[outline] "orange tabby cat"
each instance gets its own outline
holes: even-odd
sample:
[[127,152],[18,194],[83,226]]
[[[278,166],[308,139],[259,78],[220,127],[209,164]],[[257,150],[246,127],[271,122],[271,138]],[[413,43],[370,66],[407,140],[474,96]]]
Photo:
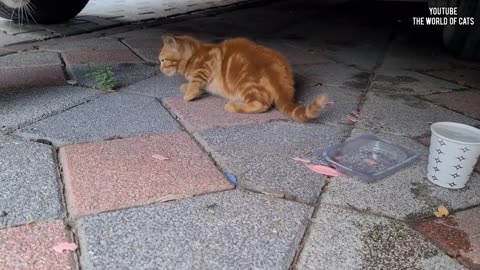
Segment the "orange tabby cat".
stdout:
[[242,38],[228,39],[219,44],[205,44],[191,37],[164,35],[162,39],[164,44],[159,57],[161,63],[160,70],[169,77],[178,74],[184,75],[189,82],[180,86],[186,101],[190,101],[200,96],[200,89],[204,89],[210,93],[222,96],[229,100],[224,109],[229,112],[248,113],[259,113],[268,111],[274,103],[280,111],[295,121],[305,122],[316,118],[327,103],[327,97],[323,96],[317,97],[314,102],[306,106],[295,103],[294,98],[294,82],[291,68],[286,58],[276,51]]

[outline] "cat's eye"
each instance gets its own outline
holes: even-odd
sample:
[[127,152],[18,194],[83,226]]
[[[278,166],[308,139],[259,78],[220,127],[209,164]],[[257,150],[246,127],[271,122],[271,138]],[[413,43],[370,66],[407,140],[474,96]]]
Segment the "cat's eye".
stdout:
[[162,64],[165,60],[166,59],[160,59],[160,61]]

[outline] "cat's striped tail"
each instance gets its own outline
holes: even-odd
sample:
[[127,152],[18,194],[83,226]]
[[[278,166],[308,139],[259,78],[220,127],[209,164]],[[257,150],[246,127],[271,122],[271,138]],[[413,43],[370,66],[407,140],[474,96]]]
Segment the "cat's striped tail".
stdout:
[[276,104],[277,108],[288,117],[294,121],[303,122],[307,122],[317,118],[323,108],[325,108],[328,101],[328,96],[318,96],[313,102],[306,106],[299,104],[295,103],[292,99],[282,98],[277,99]]

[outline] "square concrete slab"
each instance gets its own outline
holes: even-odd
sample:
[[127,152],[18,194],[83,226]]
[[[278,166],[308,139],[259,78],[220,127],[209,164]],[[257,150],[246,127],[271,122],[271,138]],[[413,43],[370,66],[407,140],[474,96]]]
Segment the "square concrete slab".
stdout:
[[160,59],[158,59],[161,47],[163,46],[163,42],[161,38],[161,34],[157,34],[149,37],[144,37],[130,38],[123,40],[124,44],[125,44],[129,47],[138,55],[143,59],[147,61],[152,62],[158,63]]
[[43,118],[54,114],[94,98],[101,94],[99,91],[85,88],[70,86],[62,86],[60,87],[34,88],[19,90],[10,90],[0,91],[0,130],[11,129],[15,129]]
[[127,47],[118,40],[114,39],[106,38],[93,38],[89,39],[85,39],[71,40],[66,41],[62,40],[58,40],[58,42],[41,46],[42,49],[61,52],[81,51],[86,50],[97,50],[95,51],[108,50],[127,49]]
[[122,92],[131,93],[153,97],[157,98],[161,98],[173,96],[184,96],[180,89],[180,85],[187,82],[182,76],[168,77],[162,74],[158,75],[131,85],[120,90]]
[[65,52],[62,54],[66,64],[69,65],[80,65],[84,64],[97,65],[102,65],[128,63],[139,63],[143,61],[133,53],[129,49],[125,48],[123,49],[94,50],[71,51]]
[[62,63],[58,53],[50,52],[23,52],[14,54],[4,56],[0,58],[0,63],[1,69],[8,68],[31,67],[40,66],[62,65]]
[[[68,146],[60,149],[60,159],[63,165],[67,202],[71,215],[78,216],[141,205],[166,200],[171,197],[176,198],[187,197],[204,193],[226,190],[232,187],[210,160],[206,154],[198,147],[186,133],[175,133],[173,134],[144,138],[136,138],[73,146]],[[157,156],[169,157],[169,160],[160,160]]]
[[259,125],[238,126],[200,131],[194,135],[204,147],[224,170],[233,174],[237,179],[240,186],[249,189],[261,192],[274,194],[309,203],[315,202],[323,187],[326,177],[310,171],[303,163],[291,159],[295,157],[314,159],[316,151],[331,144],[341,142],[346,135],[346,128],[314,124],[301,124],[289,122],[273,122]]
[[148,64],[121,63],[123,64],[105,65],[74,65],[69,67],[69,71],[72,75],[72,77],[76,79],[80,85],[92,88],[100,88],[96,80],[94,73],[100,71],[110,68],[113,73],[113,78],[115,82],[115,89],[127,86],[146,79],[155,76],[158,71],[158,67],[154,66],[156,65]]
[[[435,38],[428,39],[424,37],[414,36],[422,31],[412,31],[410,32],[397,34],[387,50],[381,68],[402,70],[403,69],[427,71],[430,70],[442,70],[451,68],[454,57],[449,55],[441,45]],[[415,39],[416,44],[412,43]]]
[[420,234],[412,229],[407,224],[385,218],[327,205],[321,205],[310,228],[301,254],[294,269],[310,270],[319,269],[425,269],[464,269],[459,263],[442,252]]
[[64,74],[63,65],[59,56],[57,53],[49,52],[23,52],[0,57],[0,89],[17,89],[31,87],[37,87],[59,85],[65,84],[66,80]]
[[454,68],[455,69],[433,71],[425,72],[428,74],[440,78],[451,81],[460,85],[467,86],[478,89],[480,89],[480,70],[474,68],[470,69],[466,69]]
[[461,113],[467,116],[480,120],[480,111],[479,107],[480,101],[480,90],[472,90],[468,91],[464,91],[449,93],[430,95],[423,97],[429,100],[435,104],[442,105],[450,109]]
[[370,90],[384,92],[391,92],[392,94],[405,95],[425,95],[437,93],[451,92],[458,90],[465,90],[466,87],[425,75],[413,71],[391,70],[380,70],[375,76],[369,88]]
[[262,45],[276,50],[286,57],[291,65],[319,64],[333,63],[334,61],[326,57],[319,52],[318,51],[310,50],[307,48],[298,46],[298,47],[290,45],[289,41],[282,40],[258,39],[257,42]]
[[65,73],[62,66],[58,65],[52,65],[48,66],[23,67],[19,68],[6,68],[4,69],[0,68],[0,90],[7,90],[21,89],[35,87],[40,87],[64,85],[66,84]]
[[58,183],[58,173],[54,158],[54,150],[49,146],[36,143],[25,142],[6,137],[0,136],[0,179],[0,228],[28,223],[53,218],[62,218],[65,214],[61,201],[61,189]]
[[75,253],[71,251],[67,251],[60,253],[53,250],[53,247],[64,242],[73,242],[71,234],[60,220],[51,220],[47,222],[35,223],[17,227],[0,230],[0,259],[0,269],[24,269],[47,270],[64,270],[77,269],[75,259]]
[[58,146],[68,144],[90,142],[121,137],[121,138],[141,135],[145,135],[161,133],[171,133],[179,130],[178,124],[162,106],[156,99],[147,97],[117,93],[106,95],[56,115],[50,117],[21,129],[18,134],[30,138],[39,138],[48,140]]
[[480,225],[480,208],[477,207],[469,210],[458,212],[445,218],[438,218],[420,223],[415,227],[424,234],[448,254],[460,260],[468,269],[480,269]]
[[282,119],[286,120],[286,117],[281,113],[273,108],[269,111],[265,113],[255,114],[250,114],[232,113],[224,111],[224,107],[227,102],[224,98],[206,95],[196,100],[189,102],[184,101],[182,97],[174,97],[166,98],[162,101],[170,111],[179,118],[180,121],[187,130],[191,132],[215,127],[250,124],[257,123],[268,122],[273,120]]
[[356,68],[337,63],[331,64],[303,65],[298,65],[293,68],[294,71],[299,74],[317,81],[324,85],[335,86],[340,86],[350,88],[361,89],[365,89],[368,84],[370,76],[369,72],[362,71]]
[[162,204],[156,204],[146,207],[117,211],[80,219],[78,226],[82,254],[81,261],[87,269],[173,269],[177,270],[190,269],[220,270],[227,269],[288,269],[304,231],[306,219],[311,215],[312,208],[304,205],[257,194],[238,191],[228,191]]
[[[380,137],[388,141],[395,143],[422,154],[420,159],[416,160],[413,164],[399,171],[392,175],[373,183],[367,184],[355,178],[339,177],[332,178],[322,194],[322,203],[338,205],[345,207],[353,207],[364,211],[400,219],[415,220],[421,218],[433,216],[434,209],[443,204],[453,210],[462,209],[476,205],[480,203],[480,175],[474,173],[471,180],[467,184],[466,188],[458,190],[445,189],[430,182],[426,179],[428,159],[428,149],[413,140],[398,136],[376,133]],[[356,128],[352,133],[352,138],[368,132]]]
[[429,127],[431,123],[442,121],[458,122],[470,125],[480,125],[480,122],[449,110],[443,108],[421,100],[412,96],[402,96],[391,94],[386,94],[375,92],[369,92],[366,96],[366,100],[361,110],[360,121],[357,123],[359,128],[372,129],[378,131],[411,137],[418,137],[427,135],[430,132]]
[[8,50],[3,48],[0,48],[0,56],[2,56],[10,54],[15,53],[15,51]]

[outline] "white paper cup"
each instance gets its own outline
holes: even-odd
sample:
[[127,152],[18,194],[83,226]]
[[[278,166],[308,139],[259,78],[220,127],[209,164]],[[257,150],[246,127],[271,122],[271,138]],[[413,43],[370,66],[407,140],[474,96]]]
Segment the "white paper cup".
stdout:
[[478,160],[480,155],[480,129],[475,128],[467,125],[450,122],[438,122],[431,125],[431,130],[432,134],[429,152],[428,169],[427,178],[433,183],[442,187],[453,189],[458,189],[463,188],[469,179]]

